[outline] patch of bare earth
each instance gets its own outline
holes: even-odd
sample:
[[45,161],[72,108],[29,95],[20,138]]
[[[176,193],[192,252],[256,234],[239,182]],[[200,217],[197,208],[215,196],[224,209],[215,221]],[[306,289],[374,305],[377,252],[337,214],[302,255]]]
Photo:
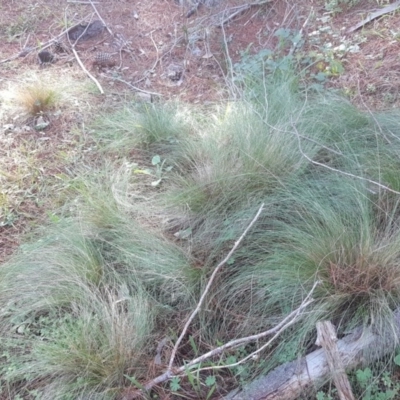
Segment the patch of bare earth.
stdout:
[[[367,107],[373,110],[382,109],[399,108],[400,104],[399,92],[400,88],[400,32],[399,27],[400,13],[395,11],[387,14],[368,23],[358,30],[348,35],[354,43],[358,43],[360,48],[359,52],[347,55],[345,61],[345,72],[337,80],[334,86],[344,89],[354,103],[363,108]],[[367,18],[368,14],[378,10],[377,3],[364,0],[355,7],[337,16],[335,20],[339,26],[350,27]],[[387,6],[387,1],[382,5]]]

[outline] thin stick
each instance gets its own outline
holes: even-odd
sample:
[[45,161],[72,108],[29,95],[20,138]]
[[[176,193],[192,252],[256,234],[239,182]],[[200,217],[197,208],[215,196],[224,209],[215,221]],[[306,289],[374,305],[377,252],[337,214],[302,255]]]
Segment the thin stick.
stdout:
[[230,9],[239,8],[238,10],[234,12],[224,19],[217,25],[220,26],[221,26],[232,19],[239,14],[249,9],[254,6],[260,6],[271,2],[274,0],[266,0],[262,1],[251,3],[242,6],[234,7],[233,7]]
[[388,13],[395,11],[400,7],[400,1],[396,1],[396,2],[389,5],[384,8],[377,11],[368,15],[368,17],[359,23],[353,26],[346,31],[346,33],[351,33],[367,24],[368,23],[377,18]]
[[[288,315],[277,325],[275,327],[261,333],[238,339],[233,340],[200,356],[186,364],[178,368],[174,369],[174,371],[169,370],[144,385],[144,390],[149,390],[156,385],[165,381],[184,372],[189,368],[193,367],[206,360],[221,353],[227,349],[235,347],[251,341],[255,341],[272,334],[275,334],[270,340],[259,349],[243,359],[234,364],[205,368],[200,370],[210,369],[229,368],[240,364],[253,357],[256,353],[260,352],[269,345],[285,330],[296,322],[305,308],[314,301],[311,296],[320,281],[316,281],[310,291],[299,307]],[[254,223],[255,219],[251,222]],[[241,238],[245,236],[243,234]]]
[[160,60],[159,55],[159,51],[157,46],[154,40],[152,35],[153,31],[150,32],[150,37],[154,46],[156,50],[157,58],[155,62],[154,67],[153,66],[152,70],[155,70],[155,68]]
[[160,93],[152,92],[141,89],[135,86],[134,86],[128,82],[121,79],[117,77],[114,78],[114,79],[123,83],[124,83],[133,89],[140,92],[152,95],[161,96],[163,96]]
[[392,189],[391,188],[373,180],[360,176],[356,175],[343,171],[337,169],[316,161],[311,159],[311,158],[304,153],[301,146],[301,142],[299,133],[293,122],[292,121],[292,126],[294,130],[294,132],[298,140],[298,145],[300,152],[304,158],[305,158],[310,162],[315,165],[317,165],[338,173],[357,179],[366,181],[381,188],[400,195],[400,192]]
[[114,35],[113,34],[111,30],[107,25],[97,10],[95,5],[94,4],[91,0],[89,0],[89,2],[97,15],[106,28],[110,34],[110,35]]
[[98,88],[101,94],[104,94],[104,91],[101,86],[97,79],[88,71],[80,59],[74,47],[72,45],[71,49],[78,63],[82,69],[88,76],[91,80],[92,79]]
[[199,363],[211,357],[221,353],[228,348],[236,347],[245,343],[258,340],[261,338],[274,334],[274,335],[271,339],[258,349],[242,359],[232,364],[209,367],[199,369],[195,371],[201,371],[205,370],[229,368],[237,366],[252,358],[267,347],[286,329],[298,321],[298,318],[305,308],[315,300],[311,298],[311,296],[317,286],[322,282],[316,281],[308,294],[299,307],[284,318],[278,325],[271,329],[252,336],[242,338],[231,341],[222,346],[218,347],[190,362],[181,368],[187,369],[189,367]]
[[300,39],[296,42],[294,42],[288,54],[289,56],[293,55],[293,54],[297,47],[303,35],[303,31],[314,12],[312,8],[309,15],[307,18],[301,28],[299,32],[296,36],[298,36]]
[[247,227],[239,239],[237,240],[232,248],[225,258],[220,262],[214,270],[209,280],[199,301],[195,309],[190,316],[183,329],[171,353],[171,357],[168,366],[167,372],[170,372],[172,369],[178,347],[186,334],[188,328],[192,321],[199,311],[211,286],[213,282],[215,277],[223,265],[229,260],[248,232],[257,220],[262,212],[264,207],[264,202],[260,207],[257,213],[251,222]]

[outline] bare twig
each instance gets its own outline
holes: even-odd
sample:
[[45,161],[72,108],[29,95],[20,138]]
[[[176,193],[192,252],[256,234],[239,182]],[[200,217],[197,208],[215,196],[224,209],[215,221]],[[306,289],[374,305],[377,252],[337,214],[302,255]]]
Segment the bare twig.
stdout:
[[[68,34],[66,35],[72,51],[78,63],[81,68],[90,79],[95,83],[99,90],[101,94],[104,94],[104,91],[101,86],[97,79],[88,71],[80,59],[80,58],[76,50],[75,51],[75,46],[80,37],[81,37],[86,30],[89,25],[87,25],[84,32],[83,32],[75,42],[74,44],[72,44]],[[66,26],[67,24],[67,20],[66,11],[64,15],[65,21]],[[92,14],[91,18],[91,20],[93,16]]]
[[160,93],[152,92],[141,89],[135,86],[134,86],[128,82],[121,79],[117,77],[112,78],[123,83],[127,85],[133,89],[140,92],[152,95],[159,96],[163,96]]
[[386,14],[392,12],[396,10],[400,7],[400,1],[391,4],[379,10],[368,15],[368,17],[359,23],[350,28],[345,32],[347,33],[351,33],[358,29],[362,27],[373,20]]
[[154,40],[152,35],[153,31],[150,32],[150,37],[153,44],[156,50],[157,58],[152,69],[153,70],[155,70],[155,68],[160,60],[158,47],[157,46]]
[[[18,54],[16,55],[15,55],[6,59],[0,61],[0,64],[8,62],[18,58],[20,55]],[[33,51],[33,49],[29,51],[28,54]]]
[[[366,109],[370,115],[372,119],[373,119],[381,134],[387,142],[389,144],[391,144],[391,142],[386,136],[384,133],[380,124],[376,118],[374,114],[365,102],[362,95],[361,94],[360,86],[360,82],[361,81],[357,80],[357,85],[359,97],[363,105]],[[390,132],[392,135],[393,136],[398,140],[398,138]]]
[[88,76],[94,82],[98,88],[101,94],[104,94],[104,91],[101,86],[97,79],[88,71],[80,59],[78,54],[75,49],[73,45],[71,48],[71,49],[78,63],[82,69]]
[[111,30],[107,25],[97,10],[96,6],[94,4],[91,0],[89,0],[89,2],[94,10],[98,17],[104,25],[109,33],[112,35],[113,35],[112,31]]
[[[184,365],[174,369],[174,371],[169,370],[144,385],[145,390],[149,390],[157,384],[164,382],[174,376],[177,376],[183,373],[189,369],[208,359],[224,352],[225,350],[239,346],[249,342],[258,340],[264,337],[274,334],[272,338],[260,348],[256,351],[234,364],[210,367],[201,369],[199,370],[229,368],[241,364],[251,358],[271,344],[281,333],[296,322],[306,307],[314,301],[311,296],[320,281],[316,281],[310,291],[299,307],[288,315],[277,325],[273,328],[255,335],[233,340],[194,359]],[[261,207],[259,211],[258,216],[261,211]],[[254,223],[256,218],[251,222]],[[241,238],[245,236],[243,234]]]
[[[256,2],[243,5],[243,6],[234,7],[231,9],[238,8],[238,10],[237,10],[221,21],[219,22],[218,26],[221,26],[232,19],[239,14],[255,6],[260,6],[271,2],[274,0],[265,0],[257,2]],[[226,11],[223,12],[226,13]]]
[[309,14],[309,15],[302,26],[297,36],[299,37],[299,40],[296,42],[294,42],[288,54],[291,55],[293,55],[303,35],[303,31],[311,17],[314,13],[314,11],[312,8]]
[[199,311],[204,301],[213,282],[215,277],[223,265],[229,260],[248,232],[257,220],[264,208],[264,204],[262,204],[259,209],[257,213],[251,222],[247,227],[239,239],[237,240],[232,248],[225,258],[220,262],[214,270],[205,288],[195,309],[190,316],[185,325],[173,349],[172,348],[171,356],[168,367],[168,371],[172,370],[173,365],[178,348],[186,333],[189,326]]
[[274,334],[272,338],[258,349],[237,362],[230,364],[208,367],[195,370],[198,371],[211,370],[235,367],[245,362],[250,359],[254,359],[256,355],[262,351],[272,343],[286,329],[298,321],[298,318],[306,307],[314,301],[311,296],[317,286],[322,282],[316,281],[308,294],[297,309],[293,311],[288,315],[277,325],[272,329],[250,336],[234,340],[231,341],[191,361],[184,366],[178,369],[184,368],[184,371],[190,367],[200,363],[213,356],[220,354],[226,349],[235,347],[249,342],[258,340],[269,335]]
[[298,145],[300,152],[304,158],[305,158],[310,162],[315,165],[317,165],[340,174],[368,182],[381,188],[389,191],[396,194],[400,194],[400,192],[392,189],[389,187],[373,180],[360,176],[356,175],[337,169],[311,159],[310,157],[303,152],[299,133],[295,125],[292,120],[292,126],[295,134],[298,140]]

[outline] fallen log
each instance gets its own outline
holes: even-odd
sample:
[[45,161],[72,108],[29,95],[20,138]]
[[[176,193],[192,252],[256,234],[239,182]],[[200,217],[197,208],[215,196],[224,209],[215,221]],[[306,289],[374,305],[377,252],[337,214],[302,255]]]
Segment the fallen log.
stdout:
[[[316,391],[332,378],[325,350],[321,348],[297,360],[283,364],[275,369],[267,375],[259,378],[244,387],[239,391],[233,391],[226,396],[224,400],[295,400],[305,395],[315,395]],[[400,309],[396,309],[393,316],[393,324],[379,333],[372,327],[357,327],[352,333],[337,341],[337,348],[343,367],[347,371],[365,366],[394,351],[399,342],[400,332]]]
[[359,23],[353,26],[346,31],[346,33],[351,33],[367,24],[373,20],[382,16],[388,13],[396,11],[400,6],[400,1],[396,1],[396,2],[389,5],[375,12],[369,14],[368,17]]

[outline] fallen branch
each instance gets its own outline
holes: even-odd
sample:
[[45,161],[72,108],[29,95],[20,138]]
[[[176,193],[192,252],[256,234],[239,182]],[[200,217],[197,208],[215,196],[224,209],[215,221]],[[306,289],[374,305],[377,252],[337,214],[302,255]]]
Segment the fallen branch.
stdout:
[[325,351],[326,357],[330,372],[333,378],[334,383],[337,389],[339,398],[341,400],[355,400],[348,377],[345,371],[337,346],[337,337],[335,328],[330,321],[324,321],[320,322],[317,322],[316,326],[317,330],[317,336],[316,345],[322,347]]
[[[112,78],[123,83],[127,85],[133,89],[140,92],[152,95],[159,96],[163,96],[159,93],[147,91],[143,89],[141,89],[133,85],[128,82],[121,79],[117,77]],[[138,82],[140,82],[139,80]]]
[[[277,325],[273,328],[255,335],[233,340],[206,353],[173,370],[169,370],[144,385],[144,390],[149,390],[157,384],[161,383],[175,376],[178,376],[190,369],[196,368],[196,371],[200,371],[214,369],[230,368],[241,364],[253,357],[267,347],[286,329],[296,323],[306,307],[314,301],[311,296],[319,282],[315,282],[311,290],[299,307],[288,315]],[[274,335],[271,339],[256,351],[234,364],[230,364],[199,369],[198,367],[200,363],[210,358],[220,354],[226,350],[231,349],[250,342],[259,340],[269,335]]]
[[82,69],[88,76],[90,79],[94,81],[94,82],[98,88],[101,94],[104,94],[104,91],[101,86],[97,79],[88,71],[80,59],[78,54],[75,49],[74,46],[71,46],[71,49],[78,63]]
[[238,240],[237,240],[232,248],[225,258],[220,262],[214,270],[195,309],[190,316],[185,325],[171,353],[170,360],[168,366],[168,371],[171,372],[177,351],[180,344],[183,338],[186,334],[188,328],[191,323],[200,310],[203,303],[213,282],[215,277],[223,265],[230,259],[232,255],[236,250],[244,238],[255,223],[259,217],[264,207],[264,204],[262,204],[259,209],[255,216]]
[[[325,350],[319,349],[298,360],[286,363],[278,367],[267,375],[259,378],[243,388],[241,392],[233,391],[226,396],[223,400],[295,400],[301,397],[308,398],[314,398],[316,391],[332,378]],[[400,323],[400,308],[393,313],[393,325],[388,325],[385,330],[378,332],[372,327],[367,328],[362,326],[354,329],[352,333],[337,341],[337,348],[344,369],[348,371],[368,365],[384,356],[394,352],[399,343]]]
[[397,10],[400,6],[400,1],[391,4],[373,13],[369,14],[367,18],[347,30],[346,33],[351,33],[367,24],[368,23],[377,18],[384,15]]
[[[264,0],[262,1],[250,3],[240,6],[230,8],[230,10],[237,8],[238,9],[218,23],[217,26],[221,26],[228,22],[235,17],[241,13],[248,10],[249,9],[256,6],[260,6],[271,2],[274,0]],[[226,10],[224,10],[223,13],[226,14]]]
[[280,336],[283,331],[297,322],[304,309],[314,301],[311,297],[317,285],[321,283],[317,280],[308,294],[299,307],[288,315],[277,325],[272,329],[250,336],[233,340],[187,363],[184,368],[186,370],[193,366],[202,362],[211,357],[219,354],[228,349],[234,348],[252,341],[256,341],[267,336],[274,334],[272,338],[255,351],[235,363],[217,366],[196,369],[196,372],[207,370],[212,370],[230,368],[235,367],[242,364],[250,359],[254,359],[257,355],[270,345],[276,338]]

